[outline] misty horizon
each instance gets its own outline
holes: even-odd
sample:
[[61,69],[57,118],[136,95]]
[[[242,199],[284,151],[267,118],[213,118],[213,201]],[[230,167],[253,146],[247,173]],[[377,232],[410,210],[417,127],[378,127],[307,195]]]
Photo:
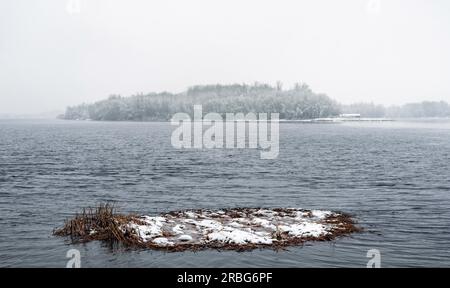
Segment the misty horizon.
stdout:
[[[220,83],[200,85],[192,85],[179,92],[167,91],[161,91],[139,92],[128,95],[123,95],[112,93],[96,100],[89,102],[78,103],[57,109],[39,111],[28,113],[24,112],[12,113],[0,113],[0,118],[47,118],[45,119],[55,118],[65,113],[68,108],[80,105],[91,105],[108,99],[112,97],[118,97],[127,98],[134,97],[138,95],[152,95],[165,94],[165,93],[173,95],[186,96],[187,91],[195,87],[221,86],[224,87],[236,85],[247,85],[249,86],[258,84],[263,85],[268,85],[275,89],[278,84],[282,85],[281,88],[282,91],[288,91],[295,88],[295,84],[291,87],[285,87],[281,81],[278,81],[272,85],[256,81],[254,84],[241,83],[225,84]],[[348,107],[362,105],[367,105],[382,106],[387,109],[392,108],[402,107],[407,105],[425,103],[425,102],[436,103],[443,102],[447,104],[449,103],[445,100],[423,100],[415,102],[408,102],[388,105],[381,103],[359,101],[348,103],[342,103],[325,93],[316,93],[329,96],[331,100],[336,101],[340,105],[344,107]],[[356,110],[351,112],[357,112]]]
[[[361,102],[381,104],[388,106],[423,101],[450,101],[450,53],[450,3],[446,1],[384,1],[380,0],[312,1],[228,1],[224,3],[205,1],[126,1],[47,0],[36,2],[19,0],[0,3],[0,79],[1,114],[34,114],[49,111],[62,111],[68,106],[99,101],[111,94],[132,95],[138,92],[164,91],[179,92],[194,84],[203,85],[213,83],[275,83],[280,79],[287,88],[299,81],[306,82],[316,93],[324,93],[343,104]],[[79,6],[69,7],[71,3],[79,3]]]

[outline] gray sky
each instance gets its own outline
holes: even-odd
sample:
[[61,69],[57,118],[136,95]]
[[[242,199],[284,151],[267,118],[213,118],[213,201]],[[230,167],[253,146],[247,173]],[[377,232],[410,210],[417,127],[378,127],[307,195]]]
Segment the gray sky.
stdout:
[[67,10],[69,0],[0,0],[0,113],[12,114],[62,110],[67,106],[102,99],[113,93],[128,95],[138,92],[167,91],[178,92],[193,84],[248,82],[255,81],[273,83],[280,79],[287,87],[298,81],[307,83],[316,91],[325,93],[341,102],[371,101],[387,104],[395,104],[425,100],[450,100],[450,0],[294,0],[290,1],[238,0],[159,0],[80,0],[81,8],[78,13],[76,4]]

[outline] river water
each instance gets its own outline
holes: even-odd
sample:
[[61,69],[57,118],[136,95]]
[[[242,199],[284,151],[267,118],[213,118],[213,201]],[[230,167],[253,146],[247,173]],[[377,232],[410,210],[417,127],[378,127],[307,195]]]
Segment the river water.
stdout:
[[[403,121],[379,123],[315,124],[284,123],[280,125],[280,154],[276,160],[261,160],[259,151],[250,149],[218,150],[176,150],[171,146],[170,137],[173,129],[168,123],[88,122],[53,120],[0,120],[0,267],[66,267],[66,252],[73,247],[81,252],[81,267],[348,267],[366,267],[367,251],[373,249],[381,251],[381,267],[450,266],[450,121]],[[72,245],[67,239],[52,236],[52,229],[62,225],[64,220],[82,208],[112,201],[124,212],[150,214],[190,208],[263,207],[295,207],[344,211],[353,214],[365,231],[330,243],[311,243],[283,251],[257,250],[245,253],[209,251],[172,253],[114,248],[99,242]]]

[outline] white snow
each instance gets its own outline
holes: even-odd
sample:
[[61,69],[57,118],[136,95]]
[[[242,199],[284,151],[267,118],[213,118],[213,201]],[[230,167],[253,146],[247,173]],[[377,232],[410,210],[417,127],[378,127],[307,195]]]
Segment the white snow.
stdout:
[[182,225],[178,224],[176,225],[172,228],[172,230],[173,232],[178,235],[181,234],[183,234],[183,232],[184,234],[183,229],[185,229],[185,225]]
[[[127,224],[126,228],[137,235],[142,242],[151,242],[162,247],[192,243],[201,245],[214,243],[242,245],[251,244],[270,245],[277,241],[288,241],[293,238],[303,238],[320,237],[332,233],[333,229],[340,229],[340,223],[326,222],[327,217],[334,215],[339,215],[329,211],[315,210],[309,211],[293,208],[280,210],[262,209],[235,209],[212,211],[208,210],[200,211],[186,211],[179,213],[164,214],[157,217],[143,216]],[[284,236],[279,240],[281,232]]]
[[207,235],[208,241],[216,241],[225,243],[230,244],[250,244],[248,243],[257,244],[265,244],[269,245],[273,243],[268,233],[266,238],[253,233],[237,229],[223,229],[223,230],[211,233]]
[[240,223],[236,222],[233,222],[229,223],[229,226],[236,228],[242,228],[244,225]]
[[188,241],[192,241],[193,240],[192,236],[188,235],[182,235],[177,239],[184,242]]
[[331,211],[312,210],[311,213],[312,211],[312,216],[317,218],[324,219],[330,215],[333,214]]
[[326,226],[322,225],[323,224],[305,222],[305,223],[298,224],[294,224],[289,226],[283,225],[284,226],[279,226],[279,229],[283,232],[288,232],[289,235],[296,237],[303,237],[308,236],[317,237],[328,234],[327,233]]
[[277,227],[270,221],[266,219],[256,218],[254,218],[251,223],[255,225],[259,225],[265,228],[267,228],[272,230],[276,230]]
[[184,215],[189,218],[196,218],[196,214],[193,212],[186,211],[185,213],[184,211]]
[[138,220],[140,220],[147,224],[141,225],[134,223],[129,223],[128,227],[135,231],[138,236],[145,242],[146,242],[156,237],[161,236],[162,236],[162,228],[166,219],[163,217],[155,217],[144,216]]
[[158,245],[163,246],[173,246],[174,244],[174,243],[170,241],[166,238],[162,237],[158,238],[156,238],[152,240],[152,242]]

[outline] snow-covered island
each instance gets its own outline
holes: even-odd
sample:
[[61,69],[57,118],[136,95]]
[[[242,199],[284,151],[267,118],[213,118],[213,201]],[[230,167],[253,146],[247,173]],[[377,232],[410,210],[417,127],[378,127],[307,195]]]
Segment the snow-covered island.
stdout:
[[145,216],[115,214],[110,206],[103,206],[94,210],[88,210],[68,221],[63,228],[55,230],[55,235],[64,236],[71,236],[74,241],[91,241],[95,240],[114,241],[131,246],[160,250],[174,251],[197,250],[208,248],[234,250],[249,250],[257,248],[281,248],[294,245],[300,245],[307,241],[329,241],[341,236],[359,231],[351,217],[342,213],[318,210],[306,210],[294,208],[273,209],[253,208],[242,208],[215,210],[192,210],[171,212],[155,216]]

